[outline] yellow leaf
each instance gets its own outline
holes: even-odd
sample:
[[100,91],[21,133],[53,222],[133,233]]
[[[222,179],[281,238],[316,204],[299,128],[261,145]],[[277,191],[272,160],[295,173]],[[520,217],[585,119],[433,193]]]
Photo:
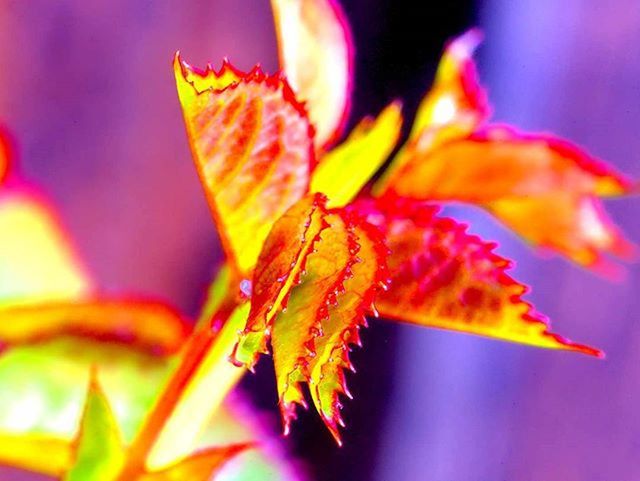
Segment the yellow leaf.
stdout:
[[16,434],[0,432],[0,464],[55,477],[61,476],[72,462],[72,448],[68,440],[50,436],[34,434]]
[[307,193],[310,173],[315,162],[313,150],[313,133],[304,109],[296,100],[286,81],[280,75],[268,76],[257,67],[247,73],[240,72],[225,62],[219,72],[211,70],[200,72],[183,62],[176,56],[174,67],[178,91],[193,156],[228,258],[238,274],[247,275],[255,265],[262,244],[274,222],[292,205]]
[[68,300],[88,294],[91,287],[89,279],[57,217],[44,200],[35,194],[13,189],[0,190],[0,306],[16,305],[42,301]]
[[376,119],[366,118],[358,124],[347,140],[323,156],[313,173],[311,181],[311,191],[324,193],[328,198],[328,207],[341,207],[349,203],[383,164],[396,146],[400,134],[402,123],[401,102],[394,102],[384,109]]

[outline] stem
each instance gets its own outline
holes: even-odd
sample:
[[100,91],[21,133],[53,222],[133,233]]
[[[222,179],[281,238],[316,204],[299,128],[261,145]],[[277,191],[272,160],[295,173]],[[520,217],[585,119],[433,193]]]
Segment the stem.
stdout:
[[238,338],[238,331],[245,327],[250,305],[247,303],[234,310],[201,361],[193,377],[185,387],[181,401],[170,415],[153,448],[147,461],[151,468],[164,466],[179,457],[185,456],[191,453],[200,434],[206,427],[212,415],[221,404],[226,396],[246,372],[246,369],[235,366],[228,359]]
[[[239,305],[235,301],[220,301],[219,295],[208,298],[195,332],[187,344],[179,365],[168,381],[129,449],[126,462],[117,480],[129,481],[148,469],[157,469],[190,454],[199,435],[206,426],[212,414],[220,405],[228,393],[237,383],[246,371],[231,364],[228,360],[237,339],[237,332],[243,328],[249,312],[249,302]],[[212,311],[212,304],[217,307],[214,324],[224,324],[218,333],[211,329],[210,323],[202,320]],[[214,286],[227,276],[222,271]]]

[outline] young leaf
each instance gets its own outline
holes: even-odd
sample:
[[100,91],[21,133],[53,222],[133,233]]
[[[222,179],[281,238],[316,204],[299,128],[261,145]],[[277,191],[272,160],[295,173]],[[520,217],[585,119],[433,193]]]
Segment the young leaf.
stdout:
[[262,249],[253,277],[253,289],[250,314],[245,328],[242,332],[232,355],[234,363],[253,369],[260,354],[267,353],[267,346],[276,314],[286,305],[291,289],[300,282],[301,275],[305,268],[306,259],[313,251],[321,233],[330,226],[326,223],[326,198],[320,193],[303,199],[292,207],[275,223]]
[[330,305],[338,302],[338,297],[344,290],[344,282],[353,275],[352,269],[357,260],[356,253],[358,247],[356,234],[353,227],[347,225],[340,215],[326,213],[325,218],[328,226],[320,235],[313,252],[306,259],[305,272],[300,278],[300,284],[292,287],[285,311],[278,312],[273,323],[271,342],[279,396],[279,402],[285,428],[285,433],[289,432],[291,422],[296,416],[295,409],[296,403],[307,407],[300,384],[309,381],[313,359],[317,355],[315,343],[316,339],[325,336],[323,325],[328,317]]
[[341,207],[349,203],[360,191],[387,159],[395,147],[401,131],[402,122],[401,103],[395,102],[384,109],[377,118],[366,118],[359,123],[350,135],[347,140],[323,156],[312,175],[310,191],[315,192],[320,192],[328,196],[328,207]]
[[346,17],[336,0],[271,0],[276,27],[281,65],[299,99],[307,104],[311,121],[317,130],[317,147],[326,146],[339,137],[348,115],[353,77],[353,44],[350,30]]
[[512,263],[492,252],[496,244],[487,243],[475,236],[466,233],[466,227],[450,219],[436,216],[437,208],[408,200],[385,198],[376,203],[369,201],[360,203],[358,207],[361,212],[368,212],[367,219],[384,231],[386,242],[391,252],[388,263],[391,280],[388,290],[379,294],[374,305],[382,316],[421,325],[452,330],[541,347],[574,351],[596,356],[602,355],[596,349],[569,341],[551,332],[546,318],[535,311],[522,297],[528,289],[506,274]]
[[240,273],[247,274],[254,266],[262,245],[273,223],[292,205],[307,193],[309,182],[309,176],[314,164],[313,133],[304,109],[296,100],[285,79],[279,75],[268,76],[257,67],[248,73],[239,72],[226,61],[219,72],[208,68],[204,73],[194,69],[176,56],[174,67],[178,91],[194,159],[228,257]]
[[99,299],[64,301],[4,307],[0,304],[0,342],[11,345],[40,341],[62,335],[76,335],[132,343],[142,348],[161,353],[176,353],[187,339],[190,327],[176,311],[161,302],[141,300],[113,299]]
[[271,339],[281,410],[286,433],[296,416],[295,405],[306,405],[301,384],[309,384],[314,401],[325,422],[339,442],[338,424],[340,424],[338,395],[346,390],[342,369],[350,366],[347,356],[349,345],[358,342],[357,330],[364,320],[364,312],[371,304],[375,290],[384,278],[383,259],[384,250],[380,238],[359,218],[344,210],[327,210],[320,194],[303,200],[278,221],[266,242],[254,275],[254,291],[251,314],[236,348],[235,361],[244,360],[251,368],[260,352],[266,352],[267,342]]
[[603,253],[626,256],[634,250],[606,217],[598,196],[615,196],[631,192],[631,182],[612,169],[566,141],[545,135],[521,134],[507,127],[491,126],[483,130],[461,138],[448,141],[435,147],[414,142],[404,151],[407,158],[390,183],[388,191],[398,195],[423,200],[468,202],[484,206],[531,243],[551,249],[584,266],[601,269],[604,263]]
[[125,456],[116,420],[107,398],[98,382],[95,369],[93,370],[83,413],[75,443],[75,457],[72,465],[64,477],[64,481],[113,481],[123,463]]
[[485,91],[479,81],[476,67],[472,56],[482,39],[482,35],[479,30],[473,29],[451,41],[446,47],[438,67],[434,84],[419,106],[411,133],[411,138],[419,135],[427,129],[437,127],[464,120],[474,126],[478,126],[489,117],[491,111]]
[[382,194],[404,165],[412,159],[407,152],[412,150],[431,151],[441,144],[469,135],[488,119],[491,112],[486,93],[479,81],[476,67],[472,55],[483,37],[479,30],[473,29],[451,41],[445,49],[437,69],[435,82],[418,107],[408,142],[392,160],[390,164],[371,191],[376,195]]
[[315,356],[309,359],[309,369],[310,375],[309,386],[314,405],[337,442],[341,444],[340,434],[338,426],[344,426],[340,413],[341,405],[339,397],[342,393],[351,399],[343,370],[353,368],[348,356],[352,344],[360,345],[359,328],[366,325],[365,313],[371,308],[376,295],[387,280],[386,257],[388,253],[377,230],[366,223],[360,223],[355,230],[359,247],[357,261],[352,267],[352,276],[345,281],[343,291],[338,297],[337,302],[331,305],[327,316],[322,323],[323,335],[315,338]]

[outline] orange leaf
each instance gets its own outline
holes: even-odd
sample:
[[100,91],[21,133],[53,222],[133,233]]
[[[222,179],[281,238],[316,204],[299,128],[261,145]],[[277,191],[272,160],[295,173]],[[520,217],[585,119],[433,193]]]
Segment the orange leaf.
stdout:
[[186,340],[190,328],[177,312],[160,302],[138,300],[114,299],[89,299],[85,300],[38,303],[4,308],[0,308],[0,342],[8,344],[22,344],[41,341],[61,335],[74,335],[127,342],[157,352],[165,354],[177,352]]
[[604,215],[598,196],[614,196],[630,192],[631,184],[625,177],[566,141],[545,135],[522,134],[503,126],[490,126],[482,131],[435,145],[418,141],[411,144],[405,152],[407,159],[391,180],[388,190],[398,195],[416,199],[467,202],[484,206],[531,243],[552,249],[583,265],[598,268],[603,264],[601,254],[627,255],[632,249]]
[[491,111],[485,91],[479,81],[476,67],[472,55],[483,37],[478,30],[473,29],[451,41],[446,47],[438,67],[435,81],[432,87],[419,105],[410,135],[409,141],[399,152],[373,188],[373,194],[378,195],[385,191],[401,173],[403,167],[414,160],[413,151],[428,152],[445,143],[469,135],[488,119]]
[[280,75],[268,76],[257,67],[248,73],[239,72],[226,61],[219,72],[209,69],[203,72],[194,69],[176,57],[174,65],[178,91],[193,155],[227,254],[240,273],[246,274],[254,267],[261,247],[272,225],[288,208],[305,195],[308,189],[310,172],[314,165],[313,134],[304,109],[296,100],[286,81]]
[[480,31],[473,29],[451,41],[446,47],[439,64],[434,83],[431,89],[422,101],[418,109],[411,136],[419,135],[426,129],[442,126],[454,122],[464,122],[476,127],[491,115],[486,93],[480,84],[475,64],[472,57],[482,38]]
[[356,261],[355,251],[357,247],[357,240],[352,228],[348,227],[340,215],[326,213],[325,217],[328,227],[322,231],[312,253],[307,258],[305,264],[305,273],[300,276],[299,284],[291,288],[290,297],[273,321],[272,336],[271,340],[281,411],[285,427],[285,432],[289,432],[291,421],[296,418],[295,407],[297,403],[306,407],[301,385],[310,379],[312,359],[317,355],[315,343],[317,339],[325,335],[323,325],[329,314],[329,306],[337,301],[338,294],[344,290],[344,284],[347,278],[352,275],[352,268]]
[[376,300],[376,307],[382,316],[426,326],[453,330],[541,347],[574,351],[596,356],[602,355],[596,349],[569,341],[549,331],[549,322],[520,297],[529,289],[506,274],[512,263],[492,252],[496,244],[483,242],[480,238],[466,233],[466,227],[450,219],[436,216],[437,208],[408,200],[388,198],[376,202],[368,201],[359,203],[360,210],[367,213],[367,219],[384,230],[387,245],[391,251],[388,263],[391,280],[389,289],[379,294]]
[[305,198],[295,205],[276,222],[264,245],[253,276],[251,308],[247,324],[236,345],[232,357],[235,363],[253,369],[260,353],[266,353],[271,329],[276,315],[286,304],[292,288],[299,283],[307,258],[313,251],[321,233],[330,226],[327,222],[326,198],[320,193]]
[[317,147],[325,146],[338,138],[345,123],[349,109],[353,75],[353,44],[347,20],[336,0],[271,0],[276,27],[281,65],[299,99],[306,102],[311,120],[317,130]]
[[602,254],[607,253],[622,259],[633,259],[637,252],[637,246],[627,240],[609,218],[604,209],[600,200],[595,195],[585,195],[577,196],[569,192],[555,192],[550,194],[529,198],[525,197],[508,199],[493,202],[486,207],[505,224],[534,245],[553,250],[581,265],[587,266],[594,271],[604,276],[615,278],[621,274],[619,266],[605,258]]
[[[309,384],[313,400],[325,423],[339,442],[339,435],[337,427],[340,423],[338,395],[346,390],[342,369],[350,366],[347,355],[350,343],[358,342],[357,328],[364,323],[364,312],[370,307],[375,292],[384,278],[384,248],[379,234],[348,211],[324,209],[324,199],[317,194],[295,206],[276,224],[265,245],[255,272],[251,315],[236,347],[236,353],[241,352],[251,368],[259,352],[266,352],[267,341],[271,340],[281,409],[286,433],[296,416],[295,408],[298,404],[306,406],[301,384]],[[293,230],[307,225],[304,236]],[[283,239],[289,240],[289,244],[284,244]]]
[[242,443],[219,447],[208,448],[197,452],[184,459],[177,462],[161,470],[145,473],[138,477],[138,481],[206,481],[212,479],[219,470],[231,459],[250,448],[253,447],[253,443]]

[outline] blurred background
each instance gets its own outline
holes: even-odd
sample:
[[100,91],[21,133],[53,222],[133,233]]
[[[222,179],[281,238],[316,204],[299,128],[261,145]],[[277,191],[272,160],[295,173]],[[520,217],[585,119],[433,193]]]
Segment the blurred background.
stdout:
[[[189,314],[195,314],[222,253],[190,157],[170,65],[177,48],[192,65],[218,62],[225,55],[246,70],[259,61],[269,72],[277,69],[275,38],[268,0],[0,0],[0,122],[9,127],[18,142],[21,172],[44,189],[60,209],[66,224],[95,277],[109,291],[141,290],[167,298]],[[315,415],[303,415],[292,436],[283,441],[290,453],[305,464],[312,480],[434,481],[504,480],[541,481],[637,481],[640,477],[640,334],[637,324],[640,311],[640,267],[632,265],[624,283],[613,284],[555,258],[545,261],[481,212],[456,208],[448,212],[471,223],[472,231],[500,242],[500,254],[519,260],[514,276],[535,287],[529,299],[554,320],[557,331],[607,351],[607,361],[507,344],[462,335],[374,321],[364,335],[365,348],[353,354],[358,373],[349,380],[356,400],[346,404],[345,448],[337,449]],[[410,117],[431,81],[444,41],[478,24],[487,37],[478,55],[480,73],[495,108],[495,118],[531,131],[551,131],[575,141],[634,177],[640,177],[640,3],[636,0],[505,0],[426,2],[379,0],[341,0],[354,31],[357,64],[352,125],[365,114],[375,114],[393,98],[405,99],[405,113]],[[271,364],[265,360],[241,385],[278,430],[275,386]],[[640,241],[637,198],[612,202],[608,207],[632,240]]]

